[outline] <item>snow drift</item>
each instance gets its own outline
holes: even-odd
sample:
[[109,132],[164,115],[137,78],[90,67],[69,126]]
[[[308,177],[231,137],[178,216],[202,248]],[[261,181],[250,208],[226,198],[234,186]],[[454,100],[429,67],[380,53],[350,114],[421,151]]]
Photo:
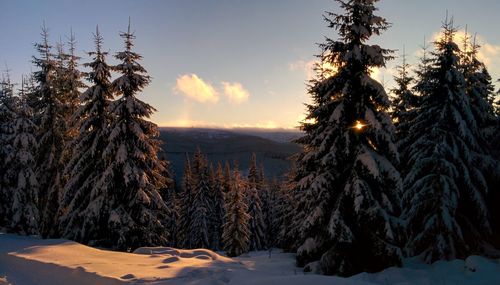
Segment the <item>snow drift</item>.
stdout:
[[241,285],[262,284],[285,285],[303,284],[354,285],[397,284],[403,285],[416,284],[468,284],[481,285],[500,284],[500,260],[490,260],[473,255],[466,260],[442,261],[429,265],[424,264],[415,258],[405,260],[405,268],[390,268],[382,272],[374,274],[363,273],[349,278],[304,274],[301,269],[294,266],[295,262],[293,254],[282,253],[278,250],[254,252],[237,258],[229,258],[206,249],[183,250],[173,248],[151,247],[140,248],[132,253],[116,252],[92,248],[67,240],[48,240],[5,234],[0,234],[0,285],[64,285],[68,284],[75,285],[153,284],[210,284],[236,284]]

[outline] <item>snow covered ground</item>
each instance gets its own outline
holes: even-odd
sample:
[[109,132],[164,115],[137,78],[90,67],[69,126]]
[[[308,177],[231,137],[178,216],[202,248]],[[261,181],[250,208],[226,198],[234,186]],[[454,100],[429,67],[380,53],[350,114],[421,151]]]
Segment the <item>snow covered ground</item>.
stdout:
[[490,260],[476,256],[471,256],[465,261],[438,262],[432,265],[423,264],[416,259],[406,259],[404,268],[390,268],[382,272],[374,274],[363,273],[349,278],[332,277],[303,273],[301,269],[294,266],[294,256],[274,250],[270,255],[268,251],[255,252],[236,258],[229,258],[205,249],[189,250],[182,250],[170,248],[140,248],[133,254],[101,250],[89,247],[68,240],[44,240],[0,233],[0,285],[53,285],[68,284],[72,285],[95,284],[103,285],[114,284],[197,284],[210,285],[223,284],[248,285],[252,284],[293,285],[297,284],[320,285],[372,285],[376,284],[385,285],[391,284],[408,285],[412,284],[467,285],[489,285],[500,284],[500,260]]

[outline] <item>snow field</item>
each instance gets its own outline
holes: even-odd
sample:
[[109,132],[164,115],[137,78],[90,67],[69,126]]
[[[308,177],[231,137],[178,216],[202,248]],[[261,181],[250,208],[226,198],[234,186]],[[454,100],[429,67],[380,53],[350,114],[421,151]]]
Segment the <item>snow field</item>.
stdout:
[[363,273],[347,278],[303,273],[302,269],[295,267],[295,255],[288,253],[283,253],[279,250],[252,252],[236,258],[229,258],[206,249],[181,250],[183,249],[155,247],[140,248],[132,253],[116,252],[92,248],[67,240],[48,240],[5,234],[0,234],[0,285],[76,285],[155,284],[220,285],[224,284],[245,285],[269,284],[276,285],[297,285],[301,284],[316,285],[429,285],[433,284],[488,285],[500,284],[500,260],[491,260],[477,256],[471,256],[465,260],[440,261],[430,265],[424,264],[417,258],[406,259],[403,268],[390,268],[377,274]]

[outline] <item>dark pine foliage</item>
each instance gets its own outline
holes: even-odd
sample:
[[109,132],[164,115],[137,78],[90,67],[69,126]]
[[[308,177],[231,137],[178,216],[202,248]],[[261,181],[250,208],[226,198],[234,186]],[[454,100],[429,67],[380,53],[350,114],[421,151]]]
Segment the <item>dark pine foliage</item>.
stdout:
[[317,79],[312,81],[309,91],[314,102],[308,106],[308,119],[313,122],[301,125],[306,135],[298,140],[304,147],[304,151],[298,159],[296,180],[299,194],[297,219],[301,244],[297,250],[297,262],[299,266],[306,266],[306,270],[313,270],[328,274],[347,276],[365,271],[372,272],[391,266],[401,266],[401,251],[398,245],[399,225],[396,217],[400,211],[401,178],[396,166],[398,162],[398,154],[394,141],[394,126],[386,111],[390,102],[382,85],[370,77],[370,69],[384,66],[391,52],[376,45],[365,44],[374,35],[378,35],[389,27],[386,20],[374,14],[376,1],[370,0],[337,1],[346,14],[327,13],[325,18],[329,27],[338,31],[340,39],[336,41],[327,38],[325,43],[320,45],[323,51],[320,60],[335,67],[337,71],[332,75],[321,71]]
[[417,86],[421,100],[410,123],[409,133],[402,143],[407,146],[402,154],[409,167],[405,172],[404,217],[408,225],[407,231],[409,236],[407,248],[409,256],[422,255],[427,262],[443,259],[464,258],[471,254],[482,252],[481,248],[491,234],[491,229],[486,199],[488,184],[483,171],[494,164],[491,157],[485,153],[482,137],[473,111],[475,103],[467,93],[467,83],[461,70],[460,59],[460,51],[454,40],[455,30],[451,22],[446,21],[443,26],[443,32],[440,39],[435,42],[435,50],[432,54],[428,67],[422,74]]

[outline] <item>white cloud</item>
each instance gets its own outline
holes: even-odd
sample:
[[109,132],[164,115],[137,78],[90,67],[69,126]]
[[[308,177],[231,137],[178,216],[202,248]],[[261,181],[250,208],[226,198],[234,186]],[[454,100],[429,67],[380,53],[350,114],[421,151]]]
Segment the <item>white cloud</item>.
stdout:
[[214,103],[218,102],[219,98],[218,93],[215,89],[211,84],[206,82],[195,74],[186,74],[177,78],[176,85],[174,88],[174,92],[181,94],[188,98],[195,100],[201,103]]
[[223,87],[224,91],[224,95],[228,98],[229,102],[233,103],[238,104],[248,101],[248,99],[250,95],[249,91],[244,88],[241,83],[236,82],[232,83],[226,82],[222,82]]
[[221,92],[210,83],[205,81],[193,73],[194,74],[188,74],[182,75],[177,78],[175,87],[173,89],[175,93],[180,94],[190,99],[203,103],[218,103],[221,94],[225,95],[230,103],[239,104],[248,101],[250,94],[248,90],[244,88],[242,84],[238,82],[221,82],[222,88]]

